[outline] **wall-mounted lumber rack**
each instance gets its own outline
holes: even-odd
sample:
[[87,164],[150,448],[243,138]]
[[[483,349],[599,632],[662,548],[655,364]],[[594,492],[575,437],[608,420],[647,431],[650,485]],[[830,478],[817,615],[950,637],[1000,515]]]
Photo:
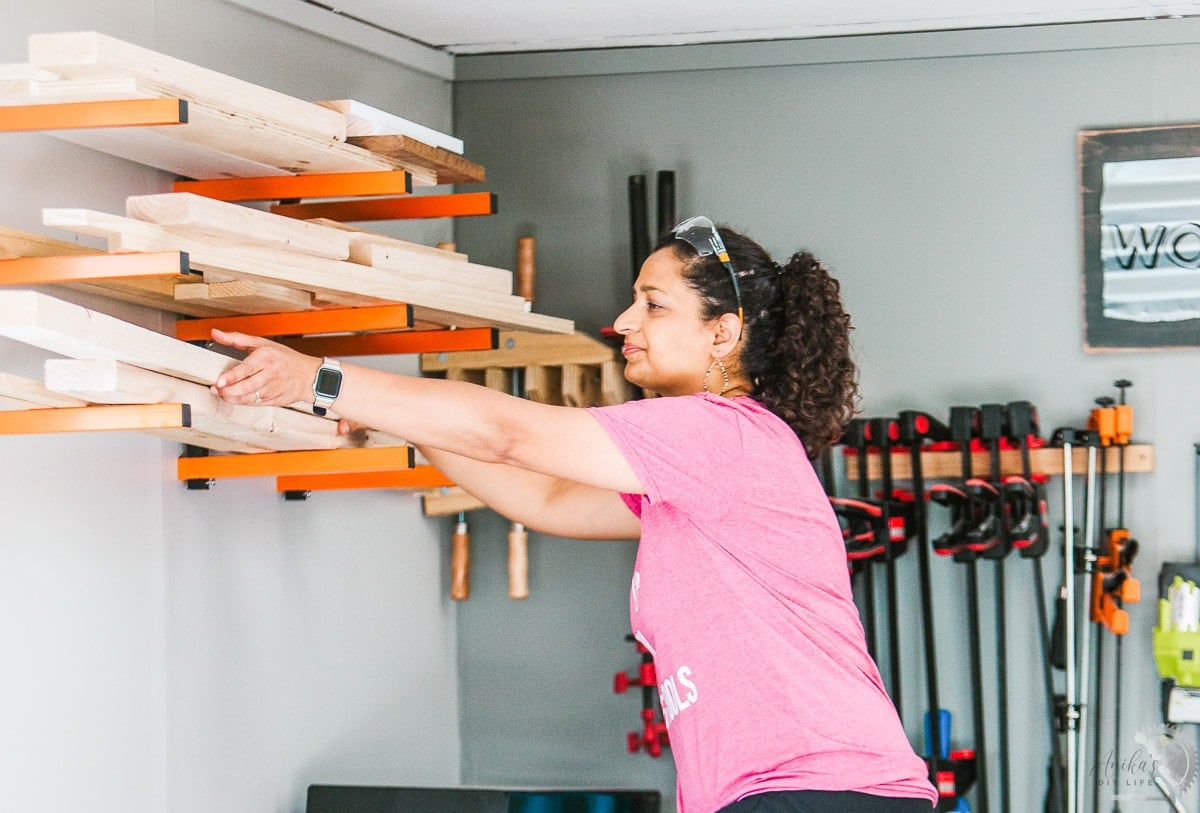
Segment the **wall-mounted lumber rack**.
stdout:
[[[54,285],[182,315],[174,338],[36,292],[0,290],[0,334],[68,358],[47,360],[43,384],[0,373],[0,432],[138,428],[188,445],[177,475],[191,484],[228,477],[271,476],[287,495],[336,488],[449,488],[449,480],[428,465],[414,467],[413,452],[403,441],[369,429],[338,436],[336,416],[315,417],[306,405],[255,407],[226,404],[213,397],[208,386],[236,360],[205,347],[214,327],[269,336],[312,355],[454,354],[502,350],[500,330],[572,334],[572,322],[531,312],[525,297],[513,293],[513,273],[470,262],[467,256],[346,227],[343,221],[488,215],[497,211],[495,194],[411,195],[415,186],[484,182],[486,169],[462,156],[462,141],[351,100],[307,102],[91,31],[30,37],[28,65],[9,65],[0,87],[0,131],[38,131],[181,176],[173,194],[130,197],[123,216],[83,210],[46,209],[44,224],[107,240],[107,251],[0,227],[0,286]],[[550,376],[543,365],[529,366],[531,396],[553,391],[563,400],[618,397],[601,365],[570,358]],[[232,202],[277,202],[270,212]],[[504,367],[480,373],[497,386]]]
[[435,195],[310,203],[280,204],[271,207],[271,212],[288,217],[306,220],[321,218],[350,222],[491,215],[498,211],[496,197],[493,193],[480,192],[445,195]]
[[12,65],[0,87],[0,130],[38,130],[94,149],[191,178],[254,177],[403,170],[419,185],[482,182],[485,170],[445,146],[461,146],[460,140],[350,100],[308,102],[95,32],[36,34],[29,40],[28,65]]
[[[962,474],[960,451],[922,451],[921,459],[922,473],[926,479],[946,479],[961,478]],[[1061,448],[1042,447],[1029,450],[1033,472],[1060,477],[1063,473],[1063,452]],[[1144,473],[1153,471],[1155,464],[1154,446],[1145,444],[1131,444],[1124,447],[1126,473]],[[911,455],[908,449],[893,449],[891,457],[892,475],[897,480],[911,479]],[[1020,450],[1001,450],[1001,475],[1018,475],[1022,473]],[[990,471],[990,453],[977,451],[972,453],[972,472],[982,477]],[[1087,449],[1076,445],[1072,450],[1072,470],[1076,475],[1086,472]],[[1116,472],[1120,460],[1121,447],[1109,446],[1102,449],[1107,472]],[[881,460],[879,454],[870,454],[868,458],[868,477],[874,481],[881,477]],[[846,455],[846,478],[852,481],[858,478],[858,461],[854,455]]]
[[339,449],[314,451],[281,452],[268,455],[227,455],[181,456],[177,462],[177,478],[184,481],[250,477],[325,474],[352,474],[410,469],[415,465],[415,450],[408,446]]
[[24,434],[165,429],[178,429],[191,427],[190,409],[187,404],[160,404],[66,407],[0,411],[0,434]]
[[121,255],[110,254],[77,255],[0,259],[0,285],[32,285],[143,279],[147,278],[182,281],[193,275],[186,253],[168,251]]
[[418,465],[411,469],[388,471],[279,476],[276,480],[276,491],[292,493],[328,490],[363,489],[426,489],[453,486],[452,481],[432,466]]
[[247,178],[226,178],[202,180],[179,180],[174,183],[172,191],[191,193],[222,201],[235,202],[376,196],[385,195],[406,195],[412,192],[412,177],[405,170],[375,172],[354,172]]
[[246,316],[236,316],[178,320],[176,324],[176,338],[185,341],[207,341],[213,328],[272,338],[309,355],[338,356],[391,355],[447,351],[486,350],[497,348],[499,332],[493,328],[412,330],[412,309],[408,304]]
[[73,102],[11,106],[0,106],[0,132],[18,132],[105,128],[156,127],[187,124],[188,118],[188,106],[186,101],[178,98],[152,98],[109,101]]

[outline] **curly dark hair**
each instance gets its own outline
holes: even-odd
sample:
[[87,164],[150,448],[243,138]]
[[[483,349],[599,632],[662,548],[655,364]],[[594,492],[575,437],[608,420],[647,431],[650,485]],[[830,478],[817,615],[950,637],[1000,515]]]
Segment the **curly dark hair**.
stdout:
[[[785,265],[779,266],[757,242],[727,227],[717,227],[738,277],[745,317],[743,340],[737,363],[753,384],[752,396],[787,423],[797,434],[810,458],[817,458],[840,438],[856,407],[858,386],[857,369],[851,357],[850,337],[851,321],[840,300],[840,285],[809,252],[795,253]],[[689,243],[664,234],[656,248],[670,248],[684,264],[683,278],[703,299],[702,318],[708,320],[737,310],[734,289],[727,270],[714,256],[701,257]]]

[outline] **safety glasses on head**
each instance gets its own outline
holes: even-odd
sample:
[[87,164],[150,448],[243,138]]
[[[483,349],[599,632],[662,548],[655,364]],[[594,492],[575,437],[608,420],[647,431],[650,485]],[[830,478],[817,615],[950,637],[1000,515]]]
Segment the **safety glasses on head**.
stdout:
[[701,257],[715,256],[727,270],[733,287],[739,322],[739,340],[744,323],[742,298],[736,273],[720,234],[712,221],[704,216],[694,216],[679,223],[672,231],[674,237],[691,245]]

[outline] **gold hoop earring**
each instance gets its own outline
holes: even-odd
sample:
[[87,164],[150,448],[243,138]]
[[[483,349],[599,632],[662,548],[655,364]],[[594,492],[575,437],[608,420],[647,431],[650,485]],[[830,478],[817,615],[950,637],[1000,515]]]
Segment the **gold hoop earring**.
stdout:
[[[731,389],[727,369],[722,360],[717,357],[709,366],[706,370],[703,381],[703,391],[712,394],[721,395]],[[720,393],[713,393],[708,387],[708,378],[714,366],[719,366],[723,379],[723,386]]]

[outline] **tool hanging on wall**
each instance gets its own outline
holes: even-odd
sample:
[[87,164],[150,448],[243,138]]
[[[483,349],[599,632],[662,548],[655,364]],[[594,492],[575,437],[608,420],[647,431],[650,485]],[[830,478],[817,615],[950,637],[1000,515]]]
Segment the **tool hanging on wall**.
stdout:
[[[512,522],[508,536],[508,561],[509,597],[518,601],[529,597],[528,578],[528,535],[525,526],[518,522]],[[536,273],[535,258],[535,239],[529,235],[518,238],[517,253],[516,288],[527,301],[532,301]],[[512,394],[518,398],[525,398],[525,368],[515,367],[511,371]]]
[[459,511],[457,518],[455,528],[452,538],[451,563],[451,580],[450,595],[453,600],[460,601],[468,600],[470,593],[470,533],[466,513]]
[[614,674],[614,694],[624,694],[630,687],[641,687],[642,704],[640,713],[642,724],[641,732],[634,731],[627,734],[627,749],[632,754],[644,749],[649,756],[657,758],[661,756],[663,748],[669,746],[667,727],[665,721],[657,716],[659,705],[656,700],[657,686],[656,672],[651,653],[633,634],[627,634],[624,639],[635,643],[640,659],[637,675],[631,675],[623,671]]
[[979,490],[979,499],[986,503],[986,518],[976,530],[984,538],[979,549],[981,558],[994,561],[994,616],[997,706],[997,728],[999,736],[996,785],[999,792],[1001,813],[1008,813],[1010,794],[1008,783],[1009,749],[1008,728],[1007,651],[1007,617],[1006,586],[1004,561],[1012,547],[1007,528],[1001,464],[1001,448],[1005,433],[1005,406],[1000,404],[983,404],[980,408],[980,439],[988,449],[990,462],[990,481],[975,480],[975,488]]
[[642,265],[650,252],[647,200],[646,178],[645,174],[635,174],[628,177],[628,192],[632,281],[636,282]]
[[1042,664],[1043,690],[1046,703],[1046,720],[1049,730],[1050,761],[1045,813],[1063,813],[1065,801],[1062,790],[1062,757],[1055,715],[1056,704],[1051,661],[1044,579],[1041,558],[1049,548],[1050,536],[1047,517],[1045,489],[1046,477],[1035,475],[1032,470],[1030,448],[1040,432],[1036,408],[1029,401],[1013,401],[1006,405],[1007,436],[1020,450],[1022,476],[1011,475],[1003,480],[1009,540],[1022,558],[1032,561],[1032,584],[1036,607],[1035,619]]
[[[1099,626],[1096,642],[1096,663],[1094,759],[1093,809],[1099,809],[1102,760],[1107,759],[1103,754],[1100,709],[1104,707],[1103,677],[1104,673],[1103,648],[1106,628],[1115,638],[1113,702],[1113,747],[1112,754],[1114,787],[1119,787],[1120,765],[1119,758],[1121,695],[1122,641],[1129,628],[1128,612],[1123,607],[1140,599],[1140,583],[1132,575],[1131,566],[1138,549],[1138,542],[1131,537],[1124,521],[1124,452],[1132,433],[1132,407],[1125,403],[1125,390],[1133,384],[1123,378],[1114,382],[1119,391],[1120,405],[1111,397],[1096,398],[1097,407],[1089,415],[1088,428],[1097,434],[1101,448],[1118,445],[1118,504],[1116,525],[1109,527],[1106,521],[1106,467],[1102,456],[1099,490],[1100,535],[1103,539],[1096,548],[1084,552],[1084,566],[1090,571],[1089,620]],[[1114,811],[1120,813],[1119,799],[1114,795]]]
[[898,419],[898,442],[909,447],[912,487],[916,498],[912,506],[912,523],[918,554],[928,708],[926,714],[927,744],[926,748],[931,780],[939,791],[939,810],[952,803],[957,810],[975,777],[975,753],[973,749],[951,750],[950,740],[951,713],[941,708],[938,691],[938,675],[928,528],[928,513],[924,497],[925,487],[921,456],[926,441],[945,442],[950,440],[950,429],[927,413],[909,410],[901,412]]
[[975,744],[976,803],[980,813],[987,813],[989,806],[987,774],[987,758],[977,571],[976,566],[978,551],[972,548],[967,534],[973,530],[977,533],[986,518],[986,508],[966,485],[972,478],[972,441],[979,436],[981,417],[978,407],[956,406],[950,409],[949,424],[951,439],[958,445],[961,461],[962,486],[958,487],[945,483],[936,483],[930,488],[929,500],[950,509],[950,529],[932,541],[936,554],[950,556],[952,561],[964,564],[966,568],[972,709]]
[[[466,601],[470,594],[470,533],[466,511],[458,511],[451,539],[451,553],[450,566],[451,572],[450,597],[456,601]],[[446,241],[437,244],[437,249],[454,252],[458,249],[454,242]]]
[[888,508],[888,530],[887,544],[883,545],[883,558],[888,589],[886,610],[887,614],[890,688],[893,702],[899,715],[903,720],[901,673],[900,623],[898,597],[897,558],[907,551],[913,501],[912,494],[900,493],[895,489],[892,468],[892,447],[899,434],[898,422],[893,418],[873,418],[866,423],[867,439],[879,451],[881,467],[881,493],[877,496]]
[[656,199],[657,227],[655,239],[661,238],[666,232],[677,224],[676,210],[675,173],[669,170],[660,170],[657,174],[657,195]]
[[[1061,617],[1055,621],[1055,637],[1061,640],[1062,660],[1065,671],[1065,697],[1061,709],[1061,727],[1066,742],[1064,787],[1067,813],[1082,813],[1085,772],[1082,767],[1086,760],[1087,724],[1089,637],[1085,634],[1080,639],[1076,606],[1076,583],[1083,551],[1097,535],[1096,497],[1098,435],[1094,431],[1065,427],[1054,430],[1052,445],[1063,449],[1063,582],[1061,590]],[[1087,465],[1084,490],[1085,500],[1082,546],[1076,545],[1076,536],[1072,453],[1075,446],[1083,446],[1087,451]],[[1079,643],[1078,661],[1076,649],[1077,639]]]
[[[848,424],[841,442],[855,452],[858,466],[857,487],[858,501],[851,501],[831,496],[831,503],[842,524],[843,532],[852,579],[857,577],[862,603],[861,615],[865,629],[868,651],[873,660],[877,660],[877,635],[872,562],[883,553],[883,546],[887,537],[888,518],[882,508],[869,500],[868,447],[866,419],[854,418]],[[878,533],[881,524],[884,530],[883,534]]]

